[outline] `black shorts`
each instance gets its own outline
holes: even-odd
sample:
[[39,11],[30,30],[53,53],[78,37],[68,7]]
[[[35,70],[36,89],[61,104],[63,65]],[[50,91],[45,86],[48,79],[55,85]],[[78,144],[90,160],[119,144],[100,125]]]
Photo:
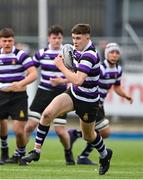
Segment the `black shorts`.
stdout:
[[[37,92],[31,105],[30,108],[31,111],[37,112],[41,114],[42,114],[42,113],[45,109],[57,95],[59,95],[65,91],[63,90],[56,90],[50,91],[38,88]],[[56,118],[66,119],[64,118],[66,118],[66,114],[63,115]]]
[[83,121],[89,123],[96,121],[97,113],[99,108],[99,104],[98,102],[94,103],[86,102],[76,99],[73,95],[70,89],[69,89],[65,92],[71,97],[73,101],[74,107],[74,109],[76,113],[81,119]]
[[101,108],[100,106],[96,116],[96,122],[100,122],[101,121],[105,118],[105,114],[104,107],[102,105]]
[[26,121],[28,120],[28,97],[26,91],[22,92],[0,92],[0,118],[1,120],[6,119],[10,116],[13,120]]

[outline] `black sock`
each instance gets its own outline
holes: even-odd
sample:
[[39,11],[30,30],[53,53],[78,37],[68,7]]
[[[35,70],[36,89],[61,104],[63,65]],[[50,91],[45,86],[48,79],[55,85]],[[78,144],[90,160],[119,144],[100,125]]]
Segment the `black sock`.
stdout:
[[8,141],[7,143],[8,136],[1,136],[1,148],[3,149],[4,148],[8,148]]
[[24,156],[26,152],[26,146],[22,146],[24,147],[19,147],[15,150],[14,154],[17,156]]
[[36,144],[38,144],[42,146],[45,139],[49,131],[50,126],[44,126],[39,123],[39,124],[37,128],[36,141],[35,140]]
[[87,144],[85,148],[80,155],[80,158],[87,158],[94,148],[90,143],[87,143]]
[[101,157],[102,158],[103,158],[107,155],[107,151],[105,145],[101,136],[98,132],[97,135],[97,136],[95,140],[91,143],[90,142],[91,146],[95,147],[93,148],[97,148],[96,149],[99,153]]

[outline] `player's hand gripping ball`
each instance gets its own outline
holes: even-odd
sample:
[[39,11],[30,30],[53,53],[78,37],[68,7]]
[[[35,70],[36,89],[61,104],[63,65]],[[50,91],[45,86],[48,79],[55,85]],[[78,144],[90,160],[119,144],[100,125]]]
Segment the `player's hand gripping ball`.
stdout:
[[73,64],[74,59],[73,50],[73,46],[70,44],[65,44],[62,49],[62,52],[64,64],[68,69],[73,70],[74,68],[74,62]]

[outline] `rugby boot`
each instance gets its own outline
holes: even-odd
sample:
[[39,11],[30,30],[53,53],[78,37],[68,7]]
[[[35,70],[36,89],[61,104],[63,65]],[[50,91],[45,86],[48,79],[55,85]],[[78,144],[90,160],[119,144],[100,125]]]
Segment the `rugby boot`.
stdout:
[[102,159],[101,157],[99,160],[100,165],[99,170],[99,175],[104,175],[108,170],[110,166],[110,163],[112,156],[113,153],[111,149],[107,149],[107,153],[106,157]]

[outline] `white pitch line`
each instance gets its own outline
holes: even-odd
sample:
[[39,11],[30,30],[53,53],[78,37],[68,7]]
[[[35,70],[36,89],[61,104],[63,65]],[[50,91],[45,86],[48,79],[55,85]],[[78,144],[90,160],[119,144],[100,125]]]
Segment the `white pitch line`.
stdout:
[[143,171],[129,172],[131,171],[113,171],[111,170],[110,172],[115,174],[119,173],[117,174],[143,174]]
[[[24,169],[23,165],[21,169],[20,167],[18,168],[1,168],[1,171],[10,171],[8,172],[13,171],[18,171],[19,173],[20,169],[22,171],[26,171],[35,172],[35,166],[33,170],[31,168],[27,169],[28,168]],[[112,170],[111,169],[110,174],[125,174],[123,175],[128,174],[134,174],[134,172],[120,171],[116,171]],[[86,173],[90,171],[93,172],[98,170],[96,169],[90,169],[86,170],[82,169],[81,170],[77,169],[78,170],[70,170],[73,172],[78,173],[76,172],[80,173],[78,172]],[[60,172],[61,174],[61,169],[57,170],[59,169],[50,170],[52,169],[44,169],[38,168],[39,172],[53,172],[51,171],[56,172]],[[139,171],[136,171],[136,174],[143,174],[143,172]],[[63,170],[64,172],[69,171],[68,167],[66,170],[66,168]],[[27,165],[26,167],[28,167]]]
[[[35,174],[35,168],[33,171],[30,167],[30,169],[26,169],[22,168],[23,169],[19,168],[14,169],[16,168],[11,169],[13,168],[2,168],[1,171],[10,171],[8,172],[12,171],[16,172],[17,170],[19,173],[20,169],[22,171],[28,172],[26,171],[34,172]],[[56,172],[60,172],[61,173],[61,169],[57,170],[53,169],[55,170],[47,169],[42,169],[38,168],[39,172],[53,172],[51,171]],[[85,172],[86,173],[90,171],[92,172],[96,170],[70,170],[73,172],[83,172],[81,173]],[[62,170],[62,171],[67,172],[65,171],[69,172],[69,169],[66,169]]]
[[59,162],[57,163],[61,162],[59,163],[63,162],[62,163],[66,161],[62,160],[50,160],[47,159],[39,161],[42,162]]

